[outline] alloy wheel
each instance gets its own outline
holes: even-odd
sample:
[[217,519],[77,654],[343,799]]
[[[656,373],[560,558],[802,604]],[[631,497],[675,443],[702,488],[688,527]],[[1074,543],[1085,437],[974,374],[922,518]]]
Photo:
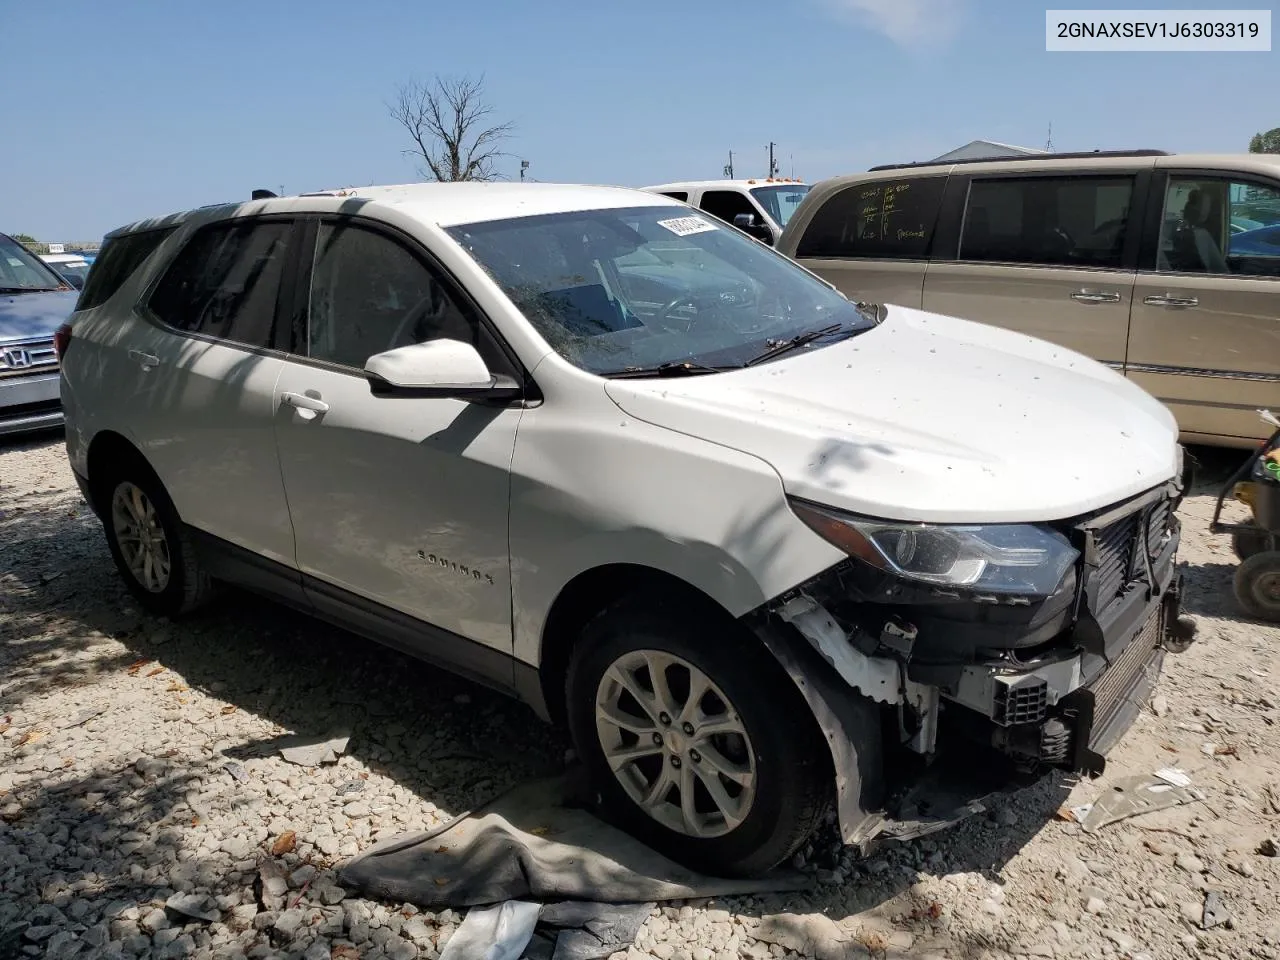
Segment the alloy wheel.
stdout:
[[606,761],[626,793],[645,813],[673,832],[700,839],[724,836],[746,820],[756,793],[755,755],[743,722],[724,692],[702,671],[682,657],[656,650],[635,650],[616,659],[605,672],[597,687],[595,707],[596,731]]
[[161,593],[167,588],[170,578],[171,560],[168,542],[158,513],[152,501],[141,488],[131,482],[125,481],[116,486],[111,505],[111,520],[114,534],[126,566],[139,584],[151,593]]

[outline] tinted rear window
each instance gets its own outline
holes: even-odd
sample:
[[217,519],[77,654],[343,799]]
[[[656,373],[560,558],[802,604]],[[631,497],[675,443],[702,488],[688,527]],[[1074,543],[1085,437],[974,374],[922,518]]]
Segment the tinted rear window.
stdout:
[[171,234],[174,228],[164,228],[112,238],[105,241],[89,271],[77,304],[77,310],[89,309],[105,302],[120,288],[165,238]]
[[927,259],[947,177],[939,176],[856,183],[834,194],[817,210],[797,244],[796,256],[800,258],[848,258]]
[[161,321],[174,328],[257,347],[265,347],[273,342],[278,292],[292,229],[290,222],[259,222],[239,220],[207,226],[196,233],[175,258],[150,298],[149,308]]

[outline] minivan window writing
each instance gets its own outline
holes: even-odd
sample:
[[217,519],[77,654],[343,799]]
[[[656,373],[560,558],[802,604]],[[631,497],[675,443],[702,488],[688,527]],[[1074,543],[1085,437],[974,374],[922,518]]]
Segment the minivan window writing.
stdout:
[[843,296],[802,269],[737,230],[682,207],[643,207],[534,216],[451,227],[448,232],[489,274],[554,349],[580,368],[603,374],[684,361],[710,365],[738,365],[754,357],[773,342],[838,323],[845,333],[869,329],[875,323]]
[[103,244],[86,278],[84,287],[77,302],[77,310],[86,310],[97,306],[111,298],[160,244],[173,233],[173,226],[108,238]]
[[283,272],[292,225],[284,222],[234,221],[207,226],[198,231],[178,254],[150,298],[149,308],[161,321],[174,328],[256,347],[272,345],[280,278]]
[[928,256],[946,182],[946,176],[856,182],[831,195],[814,214],[798,241],[796,252],[798,258],[924,259]]
[[1024,177],[972,181],[963,220],[959,256],[961,260],[1057,266],[1082,266],[1116,268],[1121,266],[1134,180],[1131,176],[1093,176],[1085,177]]

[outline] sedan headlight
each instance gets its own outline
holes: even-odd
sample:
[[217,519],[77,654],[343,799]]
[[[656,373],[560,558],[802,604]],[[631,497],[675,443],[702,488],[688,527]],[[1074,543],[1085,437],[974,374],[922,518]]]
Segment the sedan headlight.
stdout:
[[878,568],[910,580],[980,591],[1050,596],[1080,555],[1064,536],[1049,528],[1030,524],[942,525],[878,520],[851,515],[805,501],[791,500],[791,508],[809,527],[832,544]]

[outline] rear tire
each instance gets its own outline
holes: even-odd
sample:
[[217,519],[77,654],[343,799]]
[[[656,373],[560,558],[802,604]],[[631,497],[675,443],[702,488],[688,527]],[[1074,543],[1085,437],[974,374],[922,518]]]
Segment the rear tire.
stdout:
[[[792,855],[813,833],[829,808],[832,788],[829,760],[815,722],[795,686],[762,646],[731,621],[711,615],[698,615],[664,598],[647,595],[621,600],[588,624],[574,653],[567,681],[569,723],[575,744],[596,786],[600,805],[619,825],[677,862],[719,876],[758,876]],[[655,692],[654,676],[663,677],[667,691]]]
[[1245,560],[1235,572],[1233,585],[1237,600],[1249,614],[1259,619],[1271,622],[1280,622],[1280,550],[1256,554]]
[[207,601],[213,592],[213,583],[199,561],[194,547],[163,485],[151,469],[138,458],[131,458],[114,465],[98,486],[99,509],[111,555],[129,591],[140,604],[152,613],[173,617],[192,611]]

